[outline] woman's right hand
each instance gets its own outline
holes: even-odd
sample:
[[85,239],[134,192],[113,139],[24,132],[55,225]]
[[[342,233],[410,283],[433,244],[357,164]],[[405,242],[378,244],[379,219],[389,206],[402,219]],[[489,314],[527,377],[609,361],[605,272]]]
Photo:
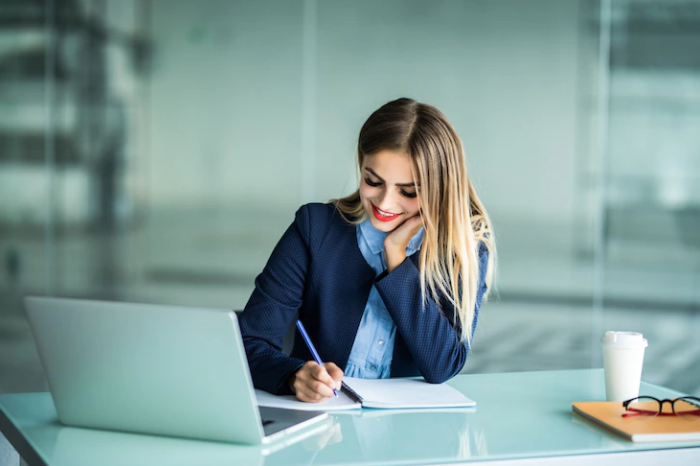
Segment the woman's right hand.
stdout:
[[333,389],[340,390],[344,373],[335,363],[324,363],[324,368],[314,361],[308,361],[293,375],[289,378],[289,385],[293,393],[295,393],[298,399],[305,402],[311,402],[316,403],[324,401],[329,398],[334,396]]

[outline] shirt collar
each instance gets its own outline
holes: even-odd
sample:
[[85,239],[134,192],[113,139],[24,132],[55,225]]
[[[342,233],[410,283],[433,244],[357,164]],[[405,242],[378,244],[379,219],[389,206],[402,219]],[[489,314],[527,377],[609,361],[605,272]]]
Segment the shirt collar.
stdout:
[[[385,248],[383,243],[388,233],[378,230],[371,224],[371,220],[368,218],[361,222],[358,226],[365,241],[373,254],[381,254]],[[424,234],[424,228],[422,227],[410,240],[407,247],[407,255],[411,255],[418,251],[422,245]]]

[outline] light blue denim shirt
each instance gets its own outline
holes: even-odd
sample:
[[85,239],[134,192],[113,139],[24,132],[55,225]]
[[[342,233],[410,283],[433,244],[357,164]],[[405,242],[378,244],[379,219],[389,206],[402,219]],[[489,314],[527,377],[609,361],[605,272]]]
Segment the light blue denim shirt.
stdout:
[[[345,371],[346,376],[362,378],[390,378],[396,327],[384,303],[375,286],[373,284],[353,345]],[[356,227],[358,245],[365,259],[378,276],[386,269],[383,243],[387,233],[378,230],[372,226],[370,219],[367,219]],[[413,237],[408,244],[406,251],[407,257],[421,249],[425,229],[421,228]]]

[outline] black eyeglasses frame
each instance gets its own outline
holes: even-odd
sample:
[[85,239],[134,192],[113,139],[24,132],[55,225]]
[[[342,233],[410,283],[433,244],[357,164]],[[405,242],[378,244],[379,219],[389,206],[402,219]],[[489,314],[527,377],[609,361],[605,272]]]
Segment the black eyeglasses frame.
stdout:
[[[622,402],[622,406],[628,413],[623,414],[623,417],[627,417],[641,415],[668,416],[673,415],[680,416],[695,415],[700,416],[700,398],[692,396],[685,396],[672,399],[661,399],[649,396],[641,396],[629,399]],[[629,405],[636,400],[641,400],[656,401],[658,404],[658,411],[656,412],[648,410],[644,410],[635,408],[630,408]],[[682,401],[698,407],[697,411],[684,412],[680,413],[676,413],[676,402]],[[663,407],[665,403],[670,403],[672,411],[671,413],[663,412]]]

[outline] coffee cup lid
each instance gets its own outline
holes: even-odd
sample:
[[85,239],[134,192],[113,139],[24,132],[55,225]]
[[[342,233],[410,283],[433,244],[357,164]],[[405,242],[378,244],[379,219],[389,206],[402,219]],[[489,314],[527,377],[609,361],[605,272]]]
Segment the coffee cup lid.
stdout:
[[647,347],[648,343],[641,333],[631,332],[607,331],[601,341],[603,346],[609,347],[632,348]]

